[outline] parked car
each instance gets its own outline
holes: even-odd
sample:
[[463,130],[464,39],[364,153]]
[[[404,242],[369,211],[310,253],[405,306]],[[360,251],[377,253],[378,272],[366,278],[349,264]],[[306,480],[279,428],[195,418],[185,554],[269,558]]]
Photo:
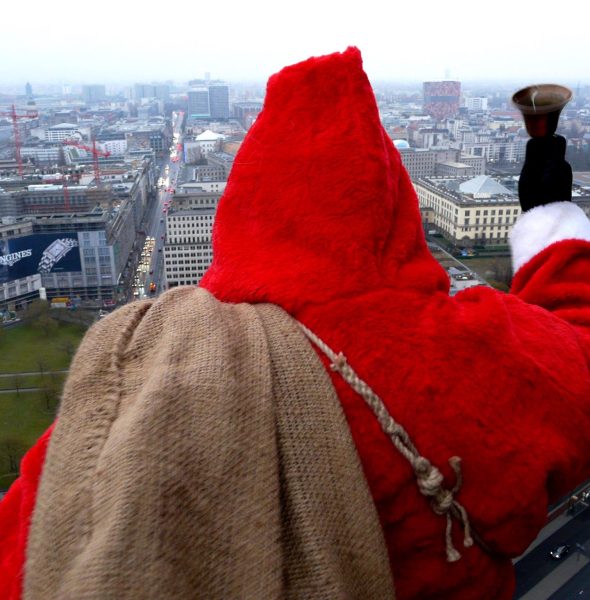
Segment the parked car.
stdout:
[[556,547],[549,552],[550,557],[555,560],[560,560],[570,553],[570,545],[566,544],[563,544]]

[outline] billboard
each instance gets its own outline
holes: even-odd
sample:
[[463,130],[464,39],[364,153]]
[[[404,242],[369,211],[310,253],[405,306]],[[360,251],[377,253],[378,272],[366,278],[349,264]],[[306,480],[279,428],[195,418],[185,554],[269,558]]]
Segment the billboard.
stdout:
[[46,273],[82,271],[79,244],[77,233],[65,233],[37,234],[6,240],[0,240],[0,284],[40,273]]

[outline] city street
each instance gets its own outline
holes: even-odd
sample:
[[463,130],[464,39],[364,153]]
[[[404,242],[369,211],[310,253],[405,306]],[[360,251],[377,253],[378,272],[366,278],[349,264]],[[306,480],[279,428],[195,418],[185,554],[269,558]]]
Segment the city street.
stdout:
[[[143,298],[155,295],[150,293],[150,283],[156,283],[156,295],[162,291],[165,285],[163,248],[166,234],[166,216],[164,212],[164,203],[172,199],[174,193],[167,190],[176,188],[178,174],[180,170],[182,156],[176,153],[177,144],[182,144],[182,122],[183,118],[181,113],[174,113],[173,131],[174,139],[172,146],[175,150],[166,152],[166,159],[163,163],[158,177],[164,180],[165,184],[157,192],[157,202],[152,205],[146,220],[147,224],[145,230],[146,235],[155,238],[155,244],[150,259],[149,268],[145,276],[145,280],[141,277],[143,287],[141,288],[139,298]],[[180,158],[177,162],[172,159],[176,156]]]
[[[582,551],[576,550],[576,544],[590,547],[590,510],[584,509],[571,518],[566,515],[560,516],[557,521],[559,528],[553,528],[550,534],[527,553],[515,564],[516,578],[517,583],[514,598],[525,600],[545,600],[550,597],[565,600],[577,596],[571,593],[571,586],[577,586],[578,592],[584,584],[590,581],[587,565],[589,561]],[[558,546],[568,544],[571,548],[569,555],[559,560],[552,559],[548,553]],[[566,593],[561,593],[567,588]]]

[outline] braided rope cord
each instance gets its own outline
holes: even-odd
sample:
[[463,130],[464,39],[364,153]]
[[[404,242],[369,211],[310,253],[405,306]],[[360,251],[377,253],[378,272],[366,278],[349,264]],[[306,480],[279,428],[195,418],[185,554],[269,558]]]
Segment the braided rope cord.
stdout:
[[467,511],[454,497],[462,485],[461,460],[458,456],[451,457],[448,461],[455,474],[456,480],[455,485],[451,490],[443,487],[444,477],[438,468],[420,454],[404,428],[393,419],[381,399],[364,380],[359,377],[348,363],[343,353],[336,353],[307,327],[298,323],[303,332],[331,361],[331,369],[339,373],[346,382],[364,399],[375,415],[384,432],[388,435],[396,448],[412,466],[420,492],[430,500],[431,507],[434,513],[446,517],[445,543],[448,562],[455,562],[462,556],[454,546],[452,540],[452,516],[460,521],[464,530],[463,547],[473,546],[472,532]]

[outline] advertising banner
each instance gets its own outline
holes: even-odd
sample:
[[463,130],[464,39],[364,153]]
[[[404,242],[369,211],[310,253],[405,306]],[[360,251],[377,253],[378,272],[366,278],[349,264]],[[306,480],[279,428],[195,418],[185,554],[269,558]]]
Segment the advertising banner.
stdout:
[[79,242],[77,233],[53,233],[49,234],[36,234],[8,240],[0,240],[0,284],[40,273],[69,272],[78,272],[82,271],[81,264]]

